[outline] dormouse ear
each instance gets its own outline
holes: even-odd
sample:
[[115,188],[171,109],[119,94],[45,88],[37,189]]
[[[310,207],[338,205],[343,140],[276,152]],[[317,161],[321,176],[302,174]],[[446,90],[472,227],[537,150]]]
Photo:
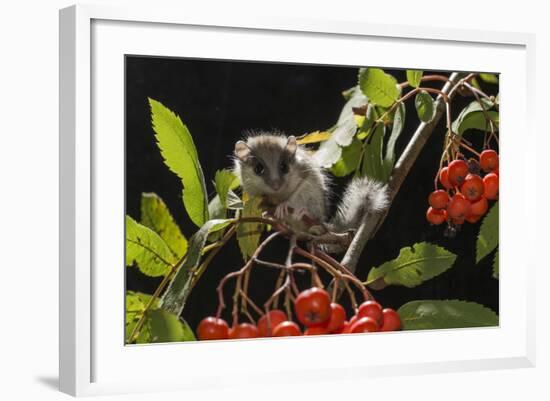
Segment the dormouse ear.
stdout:
[[243,162],[247,160],[250,155],[251,151],[248,145],[243,141],[239,141],[235,143],[234,154],[239,160],[243,161]]
[[286,147],[286,151],[292,156],[294,156],[296,152],[297,148],[297,141],[295,136],[289,136],[287,142]]

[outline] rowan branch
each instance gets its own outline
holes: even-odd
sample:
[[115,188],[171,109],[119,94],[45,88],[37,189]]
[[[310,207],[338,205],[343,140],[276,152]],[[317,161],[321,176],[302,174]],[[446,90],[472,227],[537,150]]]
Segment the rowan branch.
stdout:
[[392,203],[400,188],[414,163],[445,112],[445,102],[444,97],[451,98],[456,92],[454,89],[460,81],[467,74],[454,72],[451,75],[441,91],[435,102],[435,114],[432,120],[428,123],[421,122],[410,141],[398,160],[395,165],[387,185],[389,202],[387,207],[379,212],[365,215],[353,239],[341,261],[342,265],[352,272],[355,272],[357,264],[364,248],[368,242],[374,235],[385,219],[388,213]]

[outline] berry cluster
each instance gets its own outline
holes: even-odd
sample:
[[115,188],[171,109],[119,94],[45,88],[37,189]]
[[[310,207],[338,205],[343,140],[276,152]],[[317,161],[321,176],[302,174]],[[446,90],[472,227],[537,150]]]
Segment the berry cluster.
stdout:
[[[496,151],[489,149],[482,152],[479,156],[479,160],[473,159],[466,161],[462,159],[455,159],[439,171],[439,181],[446,190],[436,190],[429,195],[428,201],[430,205],[426,213],[427,220],[432,224],[437,225],[448,222],[450,226],[460,226],[466,221],[473,224],[477,222],[489,209],[488,200],[497,200],[499,188],[499,157]],[[485,175],[481,176],[483,171]]]
[[347,320],[346,312],[343,306],[337,303],[331,302],[328,292],[318,287],[313,287],[300,293],[294,303],[294,312],[297,320],[303,326],[304,330],[283,311],[278,309],[272,310],[258,318],[257,325],[250,323],[236,323],[230,328],[225,320],[217,317],[206,317],[200,323],[197,330],[198,340],[213,340],[247,338],[264,337],[275,337],[309,335],[359,333],[400,330],[402,325],[399,315],[395,310],[389,308],[383,309],[378,302],[371,300],[365,301],[358,307],[354,316]]

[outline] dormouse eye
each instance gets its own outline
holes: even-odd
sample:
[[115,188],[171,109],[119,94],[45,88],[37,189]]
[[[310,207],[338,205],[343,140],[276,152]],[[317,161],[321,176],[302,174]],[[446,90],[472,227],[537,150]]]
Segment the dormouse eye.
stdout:
[[287,174],[289,170],[289,167],[287,162],[285,161],[281,161],[279,164],[279,170],[281,174]]
[[255,175],[256,173],[259,177],[260,176],[264,173],[265,169],[262,163],[259,162],[255,164],[254,169]]

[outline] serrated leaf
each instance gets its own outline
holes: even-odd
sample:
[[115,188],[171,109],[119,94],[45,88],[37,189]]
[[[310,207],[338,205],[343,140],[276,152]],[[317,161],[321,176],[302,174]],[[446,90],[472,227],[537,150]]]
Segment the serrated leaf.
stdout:
[[162,238],[156,233],[150,229],[138,223],[129,216],[126,216],[126,265],[130,266],[135,262],[142,273],[152,277],[156,277],[165,275],[177,261],[177,259]]
[[402,102],[396,110],[393,120],[392,131],[386,146],[386,152],[384,160],[384,174],[387,180],[391,174],[395,163],[396,154],[395,153],[395,145],[404,127],[405,121],[406,110],[405,106]]
[[209,203],[208,207],[209,211],[209,216],[213,219],[225,219],[227,216],[227,208],[222,205],[219,195],[216,195]]
[[428,123],[434,118],[435,114],[435,110],[434,101],[432,97],[428,92],[424,91],[420,91],[415,98],[415,107],[417,111],[418,116],[421,121]]
[[227,201],[227,205],[228,209],[237,210],[238,210],[242,209],[244,205],[242,200],[236,193],[231,190],[228,192]]
[[362,175],[370,177],[380,182],[386,182],[388,177],[385,172],[383,158],[383,140],[385,133],[385,128],[382,124],[378,124],[374,131],[364,145],[362,170]]
[[421,80],[423,75],[423,71],[421,70],[407,70],[406,73],[407,80],[411,86],[416,88],[420,86]]
[[461,136],[466,130],[473,129],[484,131],[490,131],[490,125],[488,122],[486,114],[493,123],[495,130],[498,130],[499,126],[499,112],[495,111],[488,111],[485,113],[480,111],[468,114],[461,122],[456,131]]
[[181,258],[187,252],[187,240],[183,235],[163,200],[157,195],[153,193],[142,193],[141,202],[141,223],[145,226],[150,228],[158,234],[166,243],[174,255],[177,259]]
[[[245,261],[249,259],[256,249],[258,245],[262,230],[262,224],[258,223],[239,223],[237,227],[237,237],[242,256]],[[253,197],[244,203],[244,207],[242,213],[242,217],[261,217],[262,213],[261,205],[263,200],[259,197]]]
[[[148,312],[142,331],[147,333],[146,343],[153,343],[180,342],[187,341],[195,341],[196,339],[193,332],[185,321],[179,319],[176,315],[161,309],[155,309]],[[144,342],[145,339],[138,338],[137,344],[138,343]]]
[[338,145],[334,139],[330,138],[328,141],[322,142],[318,150],[314,153],[314,158],[319,165],[324,168],[329,168],[340,159],[342,152],[342,148]]
[[355,86],[343,91],[342,90],[342,95],[346,101],[350,99],[356,91],[357,90],[357,86]]
[[482,222],[477,240],[476,249],[476,264],[480,261],[494,250],[498,246],[499,238],[499,203],[496,202],[485,217]]
[[159,149],[166,165],[182,180],[184,205],[190,218],[197,226],[201,226],[209,218],[208,211],[207,193],[202,170],[193,140],[189,131],[178,116],[159,102],[149,98],[153,128]]
[[452,130],[459,135],[462,135],[467,129],[476,129],[486,131],[488,131],[490,127],[483,111],[484,107],[487,113],[487,114],[494,124],[497,129],[499,125],[499,114],[495,111],[489,111],[495,105],[491,100],[484,98],[481,99],[482,106],[477,100],[472,102],[464,108],[452,124]]
[[480,73],[479,76],[484,82],[492,84],[498,84],[499,81],[497,76],[496,74],[486,73]]
[[162,298],[162,308],[179,316],[183,308],[191,287],[192,274],[199,264],[203,249],[210,234],[216,232],[225,228],[235,221],[231,219],[218,219],[207,221],[190,239],[186,259],[175,275]]
[[[130,291],[126,291],[126,300],[125,304],[126,324],[129,324],[134,321],[138,320],[145,310],[146,306],[151,299],[151,295],[138,292]],[[154,308],[158,305],[158,300],[153,305]]]
[[411,247],[402,248],[399,255],[396,259],[386,262],[377,268],[372,268],[367,279],[367,283],[376,283],[377,290],[382,287],[381,279],[385,285],[400,285],[411,288],[419,285],[451,268],[456,258],[456,255],[439,246],[429,243],[423,242],[415,244]]
[[343,177],[355,171],[357,168],[360,160],[362,148],[362,142],[355,138],[350,145],[342,149],[342,155],[339,161],[332,166],[331,170],[332,174],[338,177]]
[[237,188],[240,184],[238,177],[231,171],[225,169],[216,171],[215,176],[215,187],[221,203],[223,207],[227,208],[227,197],[229,190]]
[[499,322],[498,315],[487,307],[476,303],[457,300],[421,300],[407,303],[397,310],[402,320],[404,330],[442,329],[455,328],[480,327],[498,326]]
[[364,95],[366,95],[370,102],[385,107],[389,107],[399,98],[400,92],[396,79],[392,76],[386,73],[382,69],[374,68],[368,68],[364,69],[360,69],[359,76],[359,86]]
[[367,103],[367,99],[361,91],[357,88],[350,99],[346,103],[343,107],[335,127],[332,131],[329,141],[333,141],[341,147],[345,147],[350,145],[358,127],[355,118],[354,108],[359,107],[364,107]]
[[326,131],[315,131],[302,136],[301,136],[297,139],[297,143],[301,145],[317,143],[326,141],[327,140],[331,137],[331,133]]
[[495,253],[494,259],[493,262],[493,277],[497,279],[499,278],[499,253],[498,249]]

